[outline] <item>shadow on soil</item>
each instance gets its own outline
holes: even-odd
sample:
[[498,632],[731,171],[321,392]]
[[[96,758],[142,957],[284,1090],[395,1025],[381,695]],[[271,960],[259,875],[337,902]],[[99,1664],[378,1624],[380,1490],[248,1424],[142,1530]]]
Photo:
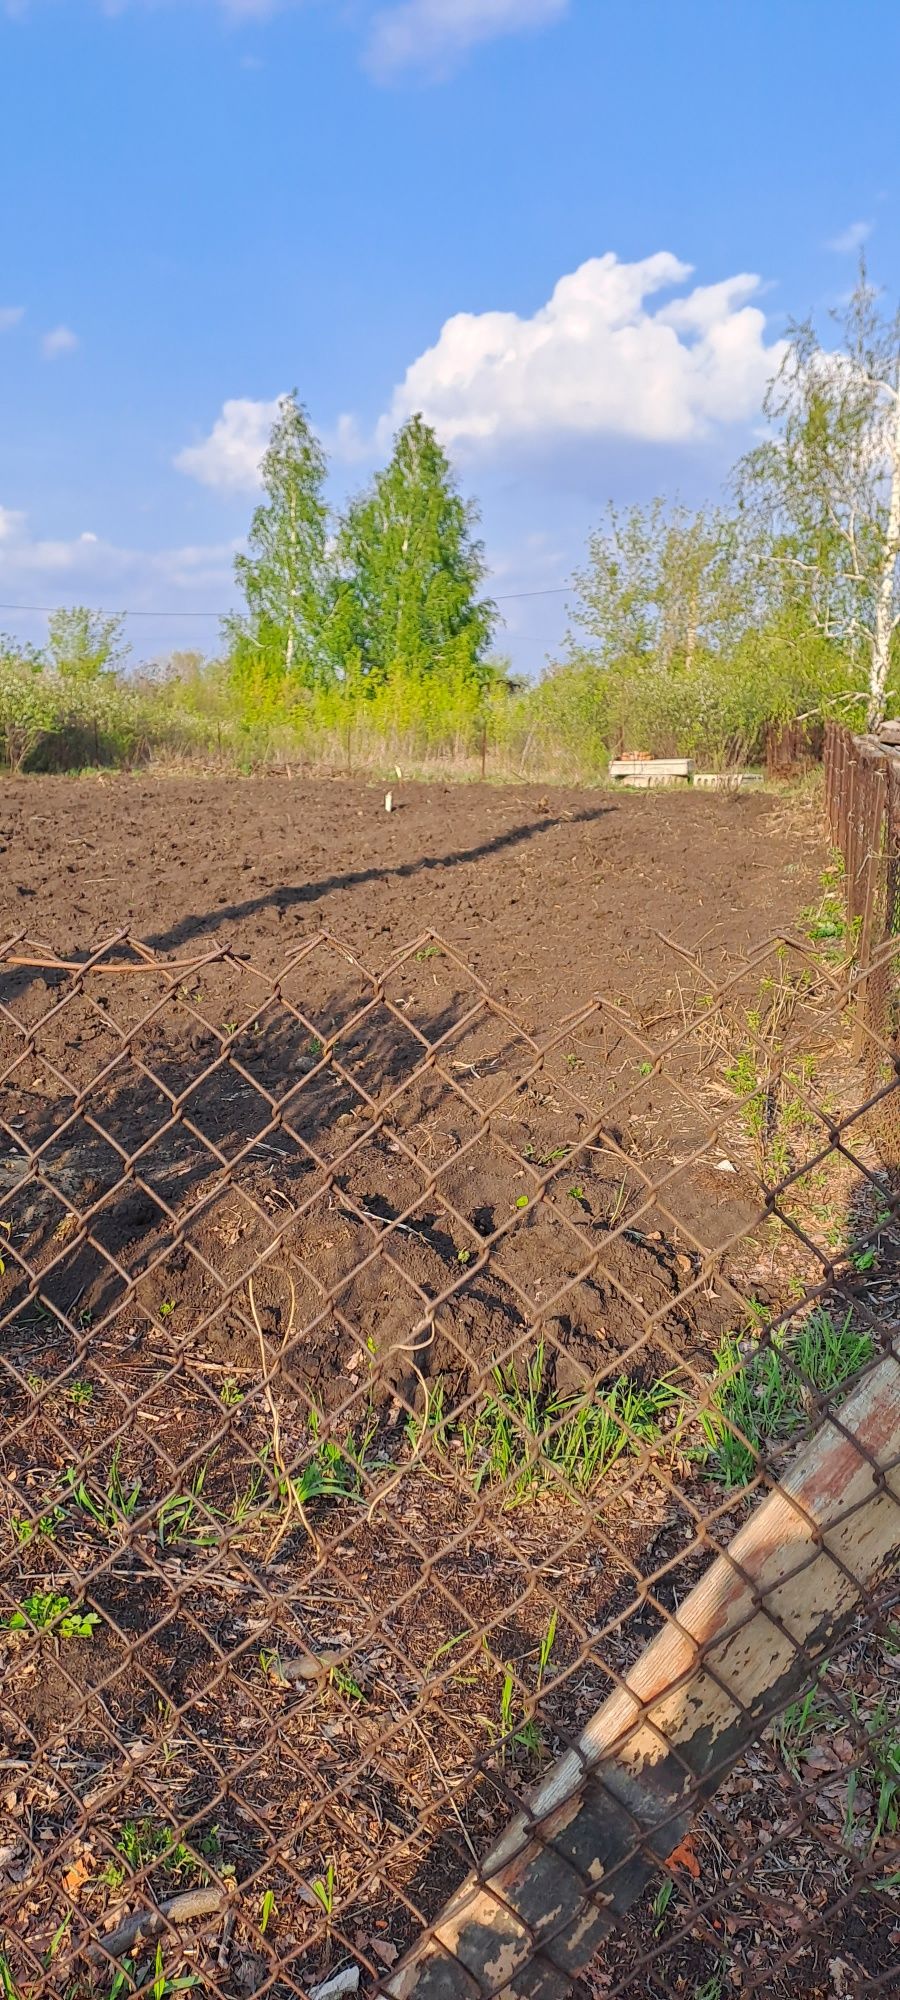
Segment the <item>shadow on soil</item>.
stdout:
[[[239,903],[226,904],[215,911],[190,914],[166,930],[152,934],[145,941],[156,950],[178,948],[192,938],[213,932],[223,924],[252,917],[273,906],[284,912],[299,905],[312,903],[335,891],[354,888],[379,881],[411,879],[428,872],[440,871],[483,860],[518,846],[565,823],[560,816],[548,816],[522,824],[470,848],[435,856],[427,855],[393,865],[375,866],[309,882],[283,886]],[[606,804],[564,817],[567,824],[591,824],[615,810],[613,805]]]

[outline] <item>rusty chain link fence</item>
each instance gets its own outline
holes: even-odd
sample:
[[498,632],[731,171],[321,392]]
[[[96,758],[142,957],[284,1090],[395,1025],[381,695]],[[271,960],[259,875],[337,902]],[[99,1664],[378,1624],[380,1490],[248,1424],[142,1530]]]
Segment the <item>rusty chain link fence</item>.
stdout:
[[[883,1082],[890,1086],[894,1078],[893,1057],[900,1027],[900,991],[896,949],[900,928],[900,752],[873,738],[858,737],[838,724],[828,724],[825,745],[826,809],[830,834],[844,865],[846,910],[856,971],[854,1054],[864,1057],[865,1094],[874,1094]],[[900,1113],[890,1088],[875,1113],[883,1158],[892,1169],[900,1168]]]
[[575,1979],[590,1996],[851,1995],[900,1990],[900,1738],[896,1556],[900,1545],[899,1191],[877,1143],[899,1085],[895,1043],[846,970],[860,908],[886,962],[891,927],[857,891],[874,849],[861,803],[868,753],[847,765],[832,738],[828,808],[845,835],[850,933],[770,939],[711,986],[701,964],[673,948],[670,991],[650,1015],[598,997],[545,1032],[526,1032],[445,941],[429,932],[372,971],[324,931],[309,937],[274,978],[225,948],[165,961],[123,935],[69,964],[17,937],[0,951],[0,1377],[3,1399],[0,1591],[0,1988],[6,2000],[187,1992],[329,1999],[352,1991],[429,2000],[562,1995]]

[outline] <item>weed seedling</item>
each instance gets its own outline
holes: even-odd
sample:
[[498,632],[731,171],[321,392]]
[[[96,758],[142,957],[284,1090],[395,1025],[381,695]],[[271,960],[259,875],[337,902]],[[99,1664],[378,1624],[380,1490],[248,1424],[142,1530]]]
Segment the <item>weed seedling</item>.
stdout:
[[511,1744],[520,1746],[530,1754],[536,1754],[540,1748],[541,1739],[539,1730],[533,1719],[526,1716],[524,1710],[518,1713],[514,1677],[510,1669],[506,1669],[502,1686],[500,1704],[502,1742],[501,1747],[501,1760],[505,1761],[507,1752]]
[[540,1643],[537,1682],[537,1692],[540,1693],[546,1673],[548,1669],[556,1636],[558,1621],[558,1610],[554,1607]]
[[326,1438],[319,1445],[315,1456],[307,1463],[299,1477],[292,1479],[290,1483],[296,1502],[301,1508],[319,1499],[357,1497],[359,1490],[359,1481],[351,1458],[347,1454],[347,1446],[352,1451],[352,1440],[346,1440],[344,1450],[332,1440]]
[[265,1475],[262,1467],[257,1465],[249,1475],[242,1491],[235,1490],[230,1512],[231,1521],[236,1526],[242,1526],[254,1509],[264,1486]]
[[[850,1776],[845,1819],[845,1845],[854,1845],[855,1801],[861,1780],[874,1803],[869,1851],[874,1850],[882,1838],[895,1835],[900,1825],[900,1731],[892,1705],[884,1697],[866,1722],[866,1741],[860,1763]],[[858,1702],[851,1696],[854,1713],[859,1720]]]
[[852,1326],[852,1310],[847,1313],[841,1325],[837,1326],[827,1311],[813,1310],[790,1344],[791,1356],[801,1376],[807,1378],[814,1389],[826,1397],[838,1389],[873,1357],[875,1351],[873,1339],[868,1332],[856,1332]]
[[22,1600],[21,1606],[4,1622],[9,1631],[46,1630],[54,1626],[60,1638],[90,1638],[99,1620],[99,1613],[72,1609],[70,1599],[64,1595],[48,1592],[36,1592]]
[[235,1378],[227,1377],[223,1382],[219,1393],[221,1402],[225,1408],[237,1407],[243,1400],[243,1394]]
[[55,1507],[35,1521],[16,1516],[11,1518],[11,1528],[16,1541],[20,1547],[28,1547],[36,1536],[43,1536],[51,1540],[55,1539],[57,1529],[65,1520],[64,1509]]
[[18,1990],[14,1981],[9,1963],[5,1955],[0,1952],[0,1995],[3,2000],[19,2000]]
[[423,1435],[428,1431],[436,1434],[439,1448],[443,1449],[447,1443],[444,1408],[446,1391],[445,1381],[440,1377],[429,1395],[427,1411],[420,1417],[410,1412],[406,1422],[406,1434],[412,1450],[416,1450]]
[[799,1777],[801,1761],[816,1734],[836,1719],[820,1699],[817,1683],[803,1697],[789,1704],[777,1721],[773,1730],[774,1741],[788,1769],[795,1778]]
[[467,1471],[482,1457],[474,1478],[477,1491],[487,1479],[508,1484],[510,1504],[519,1502],[555,1468],[580,1492],[588,1492],[626,1450],[658,1440],[661,1416],[678,1402],[678,1391],[665,1379],[644,1390],[624,1375],[594,1399],[588,1396],[568,1398],[551,1395],[544,1387],[544,1348],[540,1344],[526,1364],[524,1386],[513,1368],[494,1370],[495,1390],[471,1425],[459,1427]]
[[738,1339],[729,1335],[718,1350],[710,1408],[698,1414],[705,1442],[708,1471],[729,1489],[747,1484],[755,1475],[760,1456],[768,1446],[782,1446],[803,1428],[808,1391],[828,1399],[872,1357],[875,1348],[870,1334],[852,1330],[852,1311],[838,1327],[825,1310],[814,1310],[795,1334],[775,1336],[745,1359]]
[[175,1302],[171,1300],[166,1299],[161,1301],[158,1309],[160,1317],[165,1318],[171,1315],[175,1309]]
[[[203,1464],[197,1469],[191,1484],[190,1491],[168,1496],[161,1504],[157,1518],[158,1537],[161,1547],[188,1539],[204,1484],[208,1464]],[[191,1537],[196,1546],[208,1545],[214,1536],[208,1534]]]
[[181,1841],[174,1841],[165,1826],[157,1826],[146,1816],[141,1819],[125,1821],[116,1844],[118,1850],[123,1856],[130,1872],[136,1873],[157,1863],[174,1876],[180,1877],[196,1869],[196,1863],[190,1849]]
[[724,1965],[720,1966],[703,1985],[695,1990],[693,2000],[722,2000],[724,1993]]
[[83,1379],[77,1379],[69,1384],[65,1392],[67,1399],[77,1409],[87,1408],[92,1402],[94,1391],[93,1384]]
[[363,1702],[365,1698],[364,1692],[350,1674],[343,1668],[339,1666],[330,1668],[329,1677],[329,1685],[335,1688],[346,1700]]
[[73,1500],[107,1532],[111,1532],[130,1522],[136,1513],[141,1486],[139,1479],[129,1491],[123,1483],[121,1473],[121,1444],[116,1444],[111,1458],[104,1491],[100,1499],[95,1496],[84,1480],[78,1476],[77,1469],[70,1469],[65,1477]]
[[274,1892],[269,1888],[264,1894],[262,1899],[260,1917],[260,1934],[264,1937],[273,1915],[277,1913]]
[[49,1968],[56,1956],[63,1941],[72,1923],[73,1911],[70,1909],[59,1924],[44,1955],[44,1965]]
[[312,1891],[330,1923],[333,1914],[336,1883],[334,1865],[329,1860],[324,1875],[314,1879],[311,1885]]
[[154,2000],[165,2000],[168,1995],[192,1989],[200,1983],[198,1974],[185,1975],[172,1979],[165,1975],[162,1942],[157,1942],[154,1964],[154,1974],[150,1989]]
[[665,1915],[674,1894],[674,1882],[671,1876],[663,1881],[653,1901],[652,1910],[654,1921],[654,1934],[658,1936],[662,1930]]

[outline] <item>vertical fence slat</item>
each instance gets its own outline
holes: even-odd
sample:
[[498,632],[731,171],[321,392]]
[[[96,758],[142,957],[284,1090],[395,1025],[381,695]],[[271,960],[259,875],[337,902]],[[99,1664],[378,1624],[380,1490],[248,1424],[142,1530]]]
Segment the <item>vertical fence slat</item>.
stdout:
[[[854,737],[848,729],[832,723],[827,731],[825,750],[825,809],[830,838],[844,860],[846,914],[853,964],[852,985],[856,1013],[850,1052],[864,1062],[866,1094],[874,1097],[892,1077],[898,1052],[895,992],[897,981],[896,956],[900,939],[900,754],[874,739]],[[900,1131],[893,1103],[887,1100],[874,1106],[870,1122],[883,1163],[892,1174],[900,1169]]]

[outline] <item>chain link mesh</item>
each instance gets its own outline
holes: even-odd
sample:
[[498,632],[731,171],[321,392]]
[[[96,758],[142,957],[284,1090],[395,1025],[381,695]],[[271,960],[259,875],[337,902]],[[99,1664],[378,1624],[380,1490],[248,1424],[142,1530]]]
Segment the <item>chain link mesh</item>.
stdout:
[[[528,1033],[442,938],[427,932],[375,971],[320,931],[272,977],[225,948],[165,961],[122,934],[70,964],[14,938],[0,952],[0,1358],[4,1405],[0,1594],[0,1977],[6,1997],[187,1991],[283,1995],[561,1995],[575,1979],[593,1996],[893,1993],[900,1979],[900,1748],[896,1553],[900,1544],[900,1368],[895,1354],[900,1226],[885,1138],[898,1114],[894,1030],[863,976],[802,938],[770,938],[711,988],[700,963],[678,955],[668,1001],[644,1019],[600,995],[543,1034]],[[893,994],[893,886],[853,903],[869,859],[866,783],[889,816],[896,793],[863,760],[838,774],[835,741],[828,785],[832,825],[846,824],[850,921],[868,921]]]

